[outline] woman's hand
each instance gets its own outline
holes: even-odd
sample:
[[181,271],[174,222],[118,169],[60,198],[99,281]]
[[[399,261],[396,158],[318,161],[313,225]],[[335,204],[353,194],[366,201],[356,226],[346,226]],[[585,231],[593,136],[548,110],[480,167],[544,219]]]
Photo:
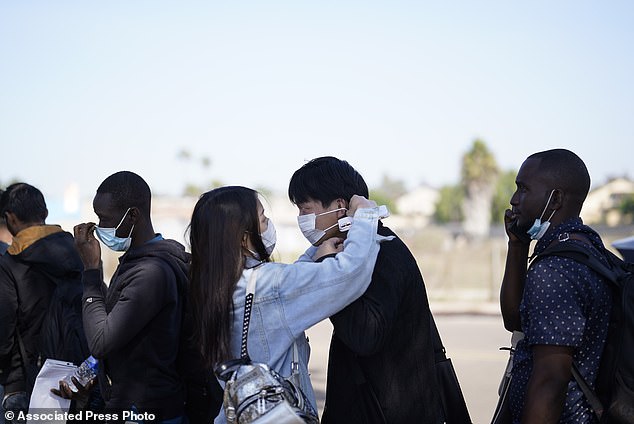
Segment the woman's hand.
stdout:
[[343,251],[343,239],[338,237],[332,237],[322,242],[313,257],[313,261],[318,261],[322,258],[329,256],[333,256],[338,253]]
[[377,206],[376,201],[369,200],[362,196],[358,195],[353,195],[350,200],[347,212],[347,215],[353,217],[357,209],[364,208],[373,208]]

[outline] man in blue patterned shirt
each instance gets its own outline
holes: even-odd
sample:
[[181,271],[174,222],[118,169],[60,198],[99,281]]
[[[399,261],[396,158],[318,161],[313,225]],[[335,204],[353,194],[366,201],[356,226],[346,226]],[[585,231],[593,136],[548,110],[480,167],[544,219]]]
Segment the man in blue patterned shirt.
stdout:
[[564,149],[555,149],[534,154],[528,157],[522,165],[515,180],[517,188],[510,201],[512,208],[506,211],[505,221],[509,242],[500,302],[505,326],[508,331],[524,331],[525,337],[517,346],[509,391],[511,411],[514,423],[592,423],[596,421],[588,403],[571,373],[573,362],[586,380],[593,388],[607,334],[610,315],[611,296],[607,282],[587,266],[568,258],[546,256],[527,267],[530,241],[537,240],[533,255],[540,253],[557,240],[581,244],[601,260],[605,261],[603,244],[598,234],[583,223],[579,215],[590,186],[590,179],[586,166],[576,154]]

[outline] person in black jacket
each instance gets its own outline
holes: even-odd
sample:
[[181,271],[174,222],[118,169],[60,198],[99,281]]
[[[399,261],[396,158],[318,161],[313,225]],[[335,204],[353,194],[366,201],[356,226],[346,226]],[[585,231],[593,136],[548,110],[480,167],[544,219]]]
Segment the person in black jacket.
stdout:
[[[5,254],[0,258],[0,383],[4,385],[5,393],[3,404],[6,410],[26,411],[37,372],[48,355],[44,354],[42,347],[48,344],[43,328],[51,300],[58,285],[65,284],[66,290],[57,294],[65,301],[80,300],[82,263],[74,245],[73,236],[58,226],[45,224],[48,213],[44,198],[40,190],[26,183],[16,183],[8,187],[0,199],[0,210],[14,239]],[[80,314],[76,326],[81,329]],[[70,360],[59,357],[54,359]]]
[[[404,243],[396,237],[391,243],[382,243],[369,288],[361,297],[331,318],[334,329],[330,347],[327,380],[326,400],[322,420],[324,424],[341,423],[415,423],[420,424],[441,422],[439,399],[430,326],[430,312],[425,286],[415,259]],[[295,172],[290,181],[288,192],[290,200],[298,207],[300,228],[310,242],[316,245],[331,237],[345,237],[339,225],[344,217],[348,199],[354,194],[368,196],[368,188],[361,175],[345,161],[332,157],[321,157],[308,162]],[[396,236],[393,232],[379,221],[378,234],[384,236]]]
[[[6,218],[5,220],[4,214],[0,214],[0,256],[5,254],[12,240],[12,236],[8,230],[6,223]],[[0,189],[0,199],[4,191]],[[2,414],[0,414],[0,420],[3,420]]]
[[[8,230],[6,226],[6,221],[3,214],[0,214],[0,256],[4,255],[10,244],[12,237]],[[4,415],[4,411],[0,401],[0,424],[5,424]],[[0,398],[4,399],[4,388],[0,383]],[[5,190],[0,190],[0,198],[4,191]]]
[[[77,247],[85,267],[83,275],[84,291],[84,324],[89,347],[93,356],[99,359],[99,383],[108,410],[118,414],[118,418],[128,418],[130,412],[152,418],[151,422],[185,423],[185,405],[186,393],[181,371],[178,366],[181,341],[190,256],[179,242],[165,239],[154,231],[150,216],[151,191],[147,184],[140,176],[128,171],[120,171],[106,178],[99,187],[93,201],[93,208],[100,222],[79,224],[74,228]],[[103,283],[100,246],[95,235],[107,246],[116,251],[124,251],[108,287]]]

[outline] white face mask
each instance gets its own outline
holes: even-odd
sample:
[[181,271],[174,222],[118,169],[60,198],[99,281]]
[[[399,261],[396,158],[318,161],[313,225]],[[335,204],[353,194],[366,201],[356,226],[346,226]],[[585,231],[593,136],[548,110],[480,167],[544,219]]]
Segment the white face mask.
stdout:
[[325,236],[327,231],[339,225],[340,231],[347,231],[352,221],[349,217],[344,217],[339,219],[338,222],[325,229],[321,230],[316,228],[316,217],[336,212],[342,210],[347,210],[345,207],[336,209],[318,214],[312,213],[298,216],[297,218],[299,227],[302,233],[311,244],[316,245]]
[[528,231],[527,229],[527,234],[534,240],[540,240],[547,231],[550,225],[550,221],[556,211],[556,210],[553,211],[547,221],[542,223],[541,221],[548,207],[550,201],[555,190],[552,190],[550,194],[544,209],[540,217],[536,219],[534,223]]
[[134,224],[132,227],[128,236],[124,238],[116,236],[116,232],[122,223],[131,208],[128,208],[125,213],[118,225],[114,228],[106,228],[95,226],[95,233],[102,243],[112,250],[115,251],[127,251],[131,244],[131,235],[134,228]]
[[[266,251],[269,256],[270,256],[274,249],[276,244],[276,230],[272,222],[267,217],[267,229],[262,233],[260,235]],[[258,265],[262,262],[258,253],[247,248],[251,255],[252,256],[246,255],[246,260],[245,264],[246,268],[252,268]]]
[[267,229],[262,233],[260,235],[266,251],[268,255],[271,255],[275,247],[276,243],[276,230],[271,220],[267,218]]

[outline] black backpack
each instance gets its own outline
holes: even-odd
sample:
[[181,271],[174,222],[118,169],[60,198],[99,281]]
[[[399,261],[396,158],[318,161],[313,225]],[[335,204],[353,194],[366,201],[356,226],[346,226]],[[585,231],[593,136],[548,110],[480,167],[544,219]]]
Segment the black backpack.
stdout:
[[177,282],[178,293],[182,307],[182,319],[179,342],[179,347],[176,365],[183,382],[185,390],[185,414],[190,424],[206,424],[212,422],[219,412],[223,402],[223,390],[215,376],[211,367],[206,367],[198,345],[195,344],[193,336],[194,331],[194,317],[188,299],[188,287],[189,279],[185,272],[173,263],[157,257],[155,263],[163,269],[166,275],[174,274]]
[[[552,244],[534,259],[550,255],[567,257],[586,265],[609,281],[612,289],[612,310],[607,340],[602,356],[596,383],[596,391],[592,390],[579,374],[573,365],[573,375],[582,389],[591,406],[601,423],[634,424],[634,263],[624,261],[606,249],[602,252],[611,266],[606,266],[587,249],[576,243],[563,240]],[[583,240],[571,234],[570,238]]]
[[90,354],[83,328],[82,311],[82,301],[83,287],[80,274],[63,279],[49,275],[42,267],[37,267],[38,271],[46,276],[55,286],[51,295],[50,302],[42,324],[37,342],[35,358],[28,360],[26,350],[18,332],[18,341],[21,355],[26,374],[27,386],[30,394],[35,381],[41,367],[47,358],[71,362],[79,366]]

